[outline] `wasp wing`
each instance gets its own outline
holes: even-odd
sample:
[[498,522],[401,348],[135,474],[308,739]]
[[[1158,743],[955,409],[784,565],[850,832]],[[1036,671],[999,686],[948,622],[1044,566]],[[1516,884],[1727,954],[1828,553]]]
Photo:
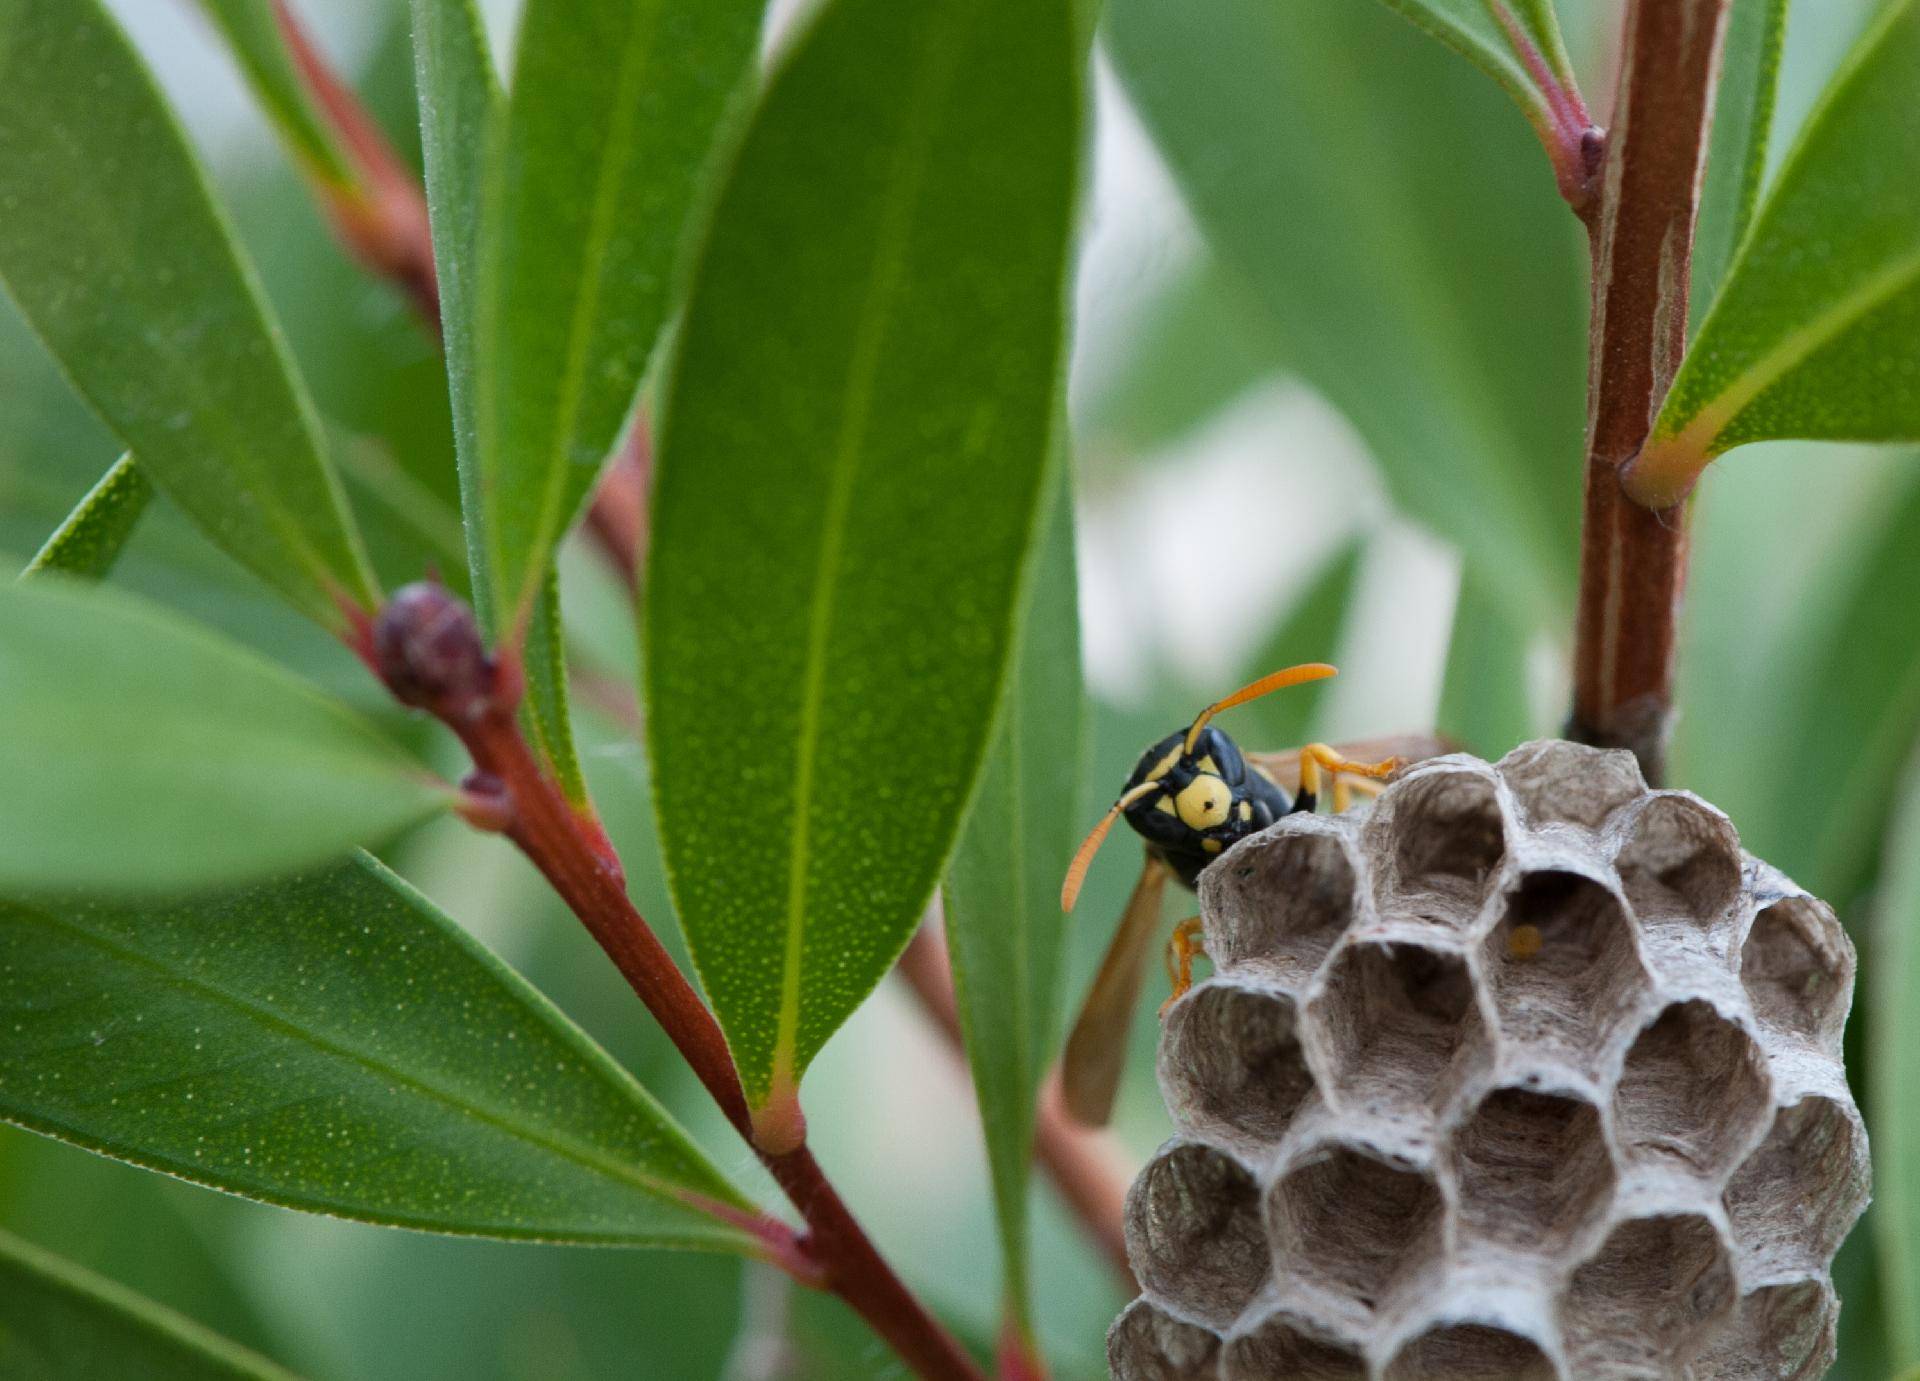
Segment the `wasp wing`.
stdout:
[[1067,1039],[1061,1062],[1061,1087],[1064,1104],[1076,1120],[1087,1126],[1104,1126],[1109,1119],[1127,1053],[1127,1037],[1141,988],[1147,959],[1159,928],[1162,899],[1170,870],[1149,855],[1124,910],[1118,926]]

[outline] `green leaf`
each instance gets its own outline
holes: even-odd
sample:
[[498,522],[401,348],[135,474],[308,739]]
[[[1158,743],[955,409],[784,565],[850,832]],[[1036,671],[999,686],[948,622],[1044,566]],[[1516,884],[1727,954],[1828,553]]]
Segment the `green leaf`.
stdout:
[[[470,0],[413,0],[418,88],[430,216],[441,289],[442,319],[475,607],[489,633],[493,632],[492,572],[486,556],[487,517],[480,491],[476,409],[477,360],[476,281],[480,250],[479,232],[490,143],[498,137],[504,108],[480,16]],[[542,757],[576,806],[588,798],[572,733],[556,573],[550,566],[528,624],[525,657],[528,719]]]
[[275,14],[275,0],[199,0],[200,6],[225,39],[247,83],[290,149],[310,173],[342,189],[355,187],[357,177],[302,79]]
[[477,276],[487,151],[504,107],[483,24],[473,0],[412,0],[415,63],[426,191],[441,305],[441,321],[461,485],[461,496],[476,614],[490,631],[493,612],[490,573],[482,533],[487,515],[481,499],[476,428]]
[[32,1381],[294,1381],[290,1373],[147,1298],[6,1233],[0,1231],[0,1375]]
[[[1239,678],[1247,682],[1278,668],[1300,663],[1331,660],[1341,643],[1364,554],[1364,543],[1356,537],[1339,545],[1290,607]],[[1310,738],[1329,683],[1311,683],[1252,702],[1234,712],[1234,737],[1252,751],[1277,751],[1305,743]]]
[[1885,845],[1888,870],[1881,889],[1872,965],[1865,966],[1873,981],[1868,1038],[1873,1055],[1870,1067],[1876,1234],[1882,1280],[1880,1284],[1892,1363],[1902,1370],[1920,1364],[1920,1030],[1913,995],[1920,980],[1920,775],[1909,774],[1902,805],[1892,818]]
[[[1564,627],[1574,586],[1585,358],[1585,277],[1578,227],[1537,173],[1525,133],[1483,79],[1380,6],[1237,0],[1112,0],[1107,38],[1116,63],[1218,257],[1249,287],[1283,358],[1351,420],[1380,464],[1399,508],[1457,545],[1487,572],[1516,624]],[[1499,292],[1487,291],[1488,277],[1461,265],[1497,266]]]
[[554,547],[577,513],[629,419],[643,370],[673,304],[680,252],[730,98],[751,71],[764,0],[530,0],[523,19],[501,157],[490,174],[479,302],[479,488],[498,633],[517,639],[529,618]]
[[1069,241],[1079,175],[1083,50],[1074,0],[952,0],[939,4],[831,0],[795,42],[758,111],[721,195],[686,313],[664,410],[646,610],[648,732],[665,850],[681,922],[770,1145],[794,1135],[798,1081],[814,1054],[895,961],[932,890],[958,827],[992,725],[1054,429]]
[[1486,578],[1470,565],[1463,569],[1448,650],[1437,723],[1439,733],[1488,760],[1497,759],[1509,749],[1532,737],[1535,729],[1528,693],[1528,629],[1514,627],[1504,604],[1486,588]]
[[975,797],[950,862],[944,889],[945,922],[960,1017],[984,1126],[1004,1263],[1004,1287],[1010,1319],[1024,1335],[1032,1335],[1027,1208],[1037,1089],[1056,1049],[1066,923],[1059,901],[1059,887],[1077,843],[1084,736],[1071,495],[1058,485],[1036,560],[1020,639],[1011,659],[1009,684]]
[[1765,170],[1787,18],[1788,0],[1744,0],[1730,5],[1692,253],[1689,328],[1695,334],[1707,314],[1757,204]]
[[1383,1],[1482,69],[1519,105],[1555,164],[1556,173],[1568,187],[1577,186],[1586,174],[1581,161],[1581,140],[1591,123],[1580,98],[1577,83],[1551,0],[1393,0]]
[[1788,438],[1862,441],[1920,439],[1920,180],[1913,176],[1920,144],[1920,0],[1893,0],[1861,41],[1807,122],[1677,374],[1647,446],[1625,473],[1628,490],[1642,503],[1663,507],[1683,498],[1706,463],[1734,446],[1758,440]]
[[549,567],[528,631],[524,663],[527,692],[526,712],[539,752],[572,805],[587,807],[588,793],[580,765],[572,727],[557,567]]
[[53,572],[86,579],[103,578],[112,568],[150,502],[153,490],[129,453],[121,457],[79,503],[31,561],[22,576]]
[[78,888],[119,893],[195,887],[269,874],[337,855],[356,843],[380,838],[444,805],[448,792],[355,714],[281,669],[161,609],[118,592],[51,579],[0,589],[0,815],[0,889]]
[[538,993],[398,878],[365,854],[321,872],[183,904],[138,905],[50,899],[0,904],[0,1117],[106,1155],[268,1203],[416,1229],[534,1240],[752,1250],[752,1238],[700,1208],[707,1201],[744,1209],[746,1203],[640,1086]]
[[100,0],[5,0],[0,47],[0,273],[13,299],[77,388],[139,458],[141,467],[226,550],[329,629],[345,631],[350,605],[371,610],[379,599],[336,479],[323,456],[317,420],[253,275],[164,99]]

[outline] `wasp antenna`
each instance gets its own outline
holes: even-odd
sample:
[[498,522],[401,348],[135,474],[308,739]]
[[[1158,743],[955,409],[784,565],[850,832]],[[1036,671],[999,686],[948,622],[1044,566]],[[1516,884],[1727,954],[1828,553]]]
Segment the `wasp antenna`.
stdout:
[[1259,698],[1280,689],[1337,675],[1337,668],[1325,663],[1305,663],[1278,670],[1252,682],[1204,709],[1189,728],[1182,753],[1189,755],[1193,752],[1201,732],[1212,717],[1226,710]]
[[1143,783],[1126,792],[1094,827],[1076,851],[1063,882],[1061,897],[1062,910],[1069,913],[1073,910],[1091,863],[1113,825],[1125,809],[1146,796],[1164,788],[1156,781]]

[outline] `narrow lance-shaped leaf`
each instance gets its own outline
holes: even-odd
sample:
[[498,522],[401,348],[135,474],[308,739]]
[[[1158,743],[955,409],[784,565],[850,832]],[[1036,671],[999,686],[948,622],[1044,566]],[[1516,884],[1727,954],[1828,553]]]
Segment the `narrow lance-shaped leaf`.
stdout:
[[480,496],[476,428],[476,298],[487,149],[496,135],[503,104],[483,24],[473,0],[412,0],[415,68],[427,197],[441,307],[441,324],[460,473],[462,509],[476,614],[489,628],[494,606],[482,533],[487,515]]
[[292,1374],[151,1300],[9,1234],[0,1231],[0,1375],[43,1381],[294,1381]]
[[909,937],[949,851],[991,728],[1049,451],[1063,343],[1063,294],[1079,167],[1082,49],[1074,0],[830,0],[796,42],[772,82],[723,191],[690,298],[665,407],[646,605],[646,704],[664,849],[682,925],[769,1146],[798,1136],[797,1082],[819,1048],[890,967]]
[[1066,919],[1059,906],[1059,887],[1076,845],[1084,735],[1071,496],[1061,484],[1050,505],[1005,697],[979,785],[949,866],[944,892],[945,920],[960,1018],[982,1116],[1000,1231],[1008,1321],[1031,1339],[1033,1324],[1029,1276],[1027,1210],[1037,1088],[1056,1047]]
[[747,1205],[646,1092],[536,991],[379,863],[363,854],[318,873],[185,903],[156,906],[54,898],[0,904],[0,1117],[91,1150],[268,1203],[439,1232],[588,1243],[681,1245],[752,1250],[752,1237],[706,1212],[708,1204],[744,1211]]
[[1695,333],[1707,314],[1757,204],[1766,163],[1789,0],[1741,0],[1730,5],[1691,259],[1689,329]]
[[247,81],[283,139],[311,173],[340,188],[352,188],[358,179],[314,101],[296,66],[275,13],[276,0],[199,0],[200,5],[225,39]]
[[1871,441],[1920,439],[1920,177],[1920,100],[1920,0],[1893,0],[1861,41],[1805,126],[1682,364],[1645,448],[1624,473],[1627,490],[1640,502],[1660,508],[1681,500],[1711,459],[1744,442],[1784,438]]
[[22,312],[83,395],[138,456],[140,466],[227,551],[330,629],[345,630],[350,606],[372,609],[378,596],[337,482],[323,454],[317,419],[254,278],[165,100],[100,0],[5,0],[0,29],[0,277]]
[[[476,408],[477,288],[481,247],[480,228],[489,151],[500,136],[504,106],[481,18],[472,0],[413,0],[415,65],[430,218],[440,290],[442,321],[475,610],[490,632],[493,615],[492,572],[486,556],[487,512],[480,493]],[[542,757],[575,804],[585,805],[587,796],[572,735],[556,574],[550,568],[526,629],[527,716]]]
[[479,285],[478,484],[496,632],[513,639],[524,632],[554,548],[576,514],[629,419],[643,371],[672,305],[677,262],[729,100],[751,69],[764,0],[530,0],[523,19],[501,157],[490,171]]
[[[1258,0],[1111,0],[1107,36],[1117,66],[1223,264],[1252,290],[1242,295],[1278,342],[1277,353],[1348,417],[1379,462],[1398,507],[1446,537],[1499,578],[1489,583],[1517,625],[1563,626],[1571,601],[1579,487],[1543,458],[1566,453],[1580,433],[1585,350],[1584,277],[1577,224],[1536,173],[1523,131],[1486,81],[1381,5],[1298,4]],[[1461,264],[1495,265],[1503,290],[1493,294]]]
[[1489,74],[1520,106],[1548,154],[1564,193],[1578,195],[1589,176],[1582,141],[1591,124],[1562,38],[1552,0],[1384,0],[1388,4]]
[[81,888],[115,893],[189,888],[260,876],[337,855],[356,843],[374,841],[444,806],[448,791],[352,711],[271,663],[144,601],[107,589],[41,578],[0,590],[0,857],[0,889]]
[[136,465],[132,454],[122,456],[83,498],[28,565],[22,577],[54,572],[79,578],[98,579],[110,572],[150,502],[153,489]]
[[1885,845],[1888,872],[1881,889],[1871,966],[1873,985],[1868,1040],[1873,1053],[1871,1123],[1875,1186],[1875,1244],[1879,1252],[1883,1312],[1888,1324],[1889,1359],[1896,1368],[1920,1367],[1920,1030],[1913,995],[1920,980],[1920,776],[1910,775],[1902,807],[1894,814]]

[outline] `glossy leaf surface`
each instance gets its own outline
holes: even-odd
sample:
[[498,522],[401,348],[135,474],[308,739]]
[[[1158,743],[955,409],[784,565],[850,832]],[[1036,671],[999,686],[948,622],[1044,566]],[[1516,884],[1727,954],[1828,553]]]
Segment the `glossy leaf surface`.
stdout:
[[9,1234],[0,1231],[0,1375],[36,1381],[291,1381],[293,1375],[156,1303]]
[[28,565],[23,575],[55,573],[86,579],[100,579],[111,570],[151,500],[152,488],[131,454],[122,456],[81,500]]
[[994,717],[1054,428],[1069,234],[1079,174],[1082,49],[1072,0],[952,0],[904,7],[891,0],[835,0],[818,13],[775,75],[721,196],[682,328],[664,411],[646,611],[648,729],[665,852],[683,928],[754,1105],[788,1119],[807,1062],[897,958],[936,882],[969,795]]
[[1768,439],[1879,440],[1920,439],[1920,180],[1913,176],[1920,150],[1920,0],[1894,0],[1859,45],[1812,115],[1759,212],[1721,291],[1675,378],[1647,448],[1627,472],[1628,490],[1645,503],[1677,502],[1708,460],[1742,443]]
[[1584,363],[1584,273],[1577,226],[1539,171],[1526,131],[1482,78],[1382,6],[1276,4],[1266,0],[1113,0],[1107,34],[1115,61],[1217,255],[1252,289],[1285,360],[1350,419],[1382,467],[1399,508],[1456,544],[1500,579],[1492,586],[1518,624],[1563,626],[1573,586]]
[[225,549],[328,628],[345,627],[344,602],[373,608],[374,586],[334,474],[323,456],[317,420],[256,283],[164,99],[100,0],[9,0],[0,38],[0,279],[75,386],[137,455],[144,470]]
[[1048,515],[1005,697],[975,796],[948,869],[944,890],[945,921],[959,1013],[985,1132],[1000,1230],[1008,1308],[1023,1331],[1032,1332],[1027,1209],[1036,1093],[1057,1043],[1066,918],[1059,907],[1059,888],[1078,840],[1084,733],[1072,508],[1064,487],[1059,485]]
[[501,157],[490,175],[480,289],[479,490],[495,615],[503,634],[518,632],[530,615],[554,547],[577,513],[629,417],[644,368],[673,303],[677,265],[725,110],[751,68],[764,0],[530,0],[523,18]]
[[69,581],[38,580],[0,592],[0,889],[84,888],[113,892],[174,890],[260,876],[340,854],[356,843],[377,839],[442,807],[447,792],[355,713],[279,668],[166,611],[112,590],[82,588]]
[[123,905],[59,899],[0,903],[0,1117],[92,1150],[269,1203],[433,1231],[574,1242],[742,1247],[745,1237],[685,1203],[684,1193],[739,1206],[740,1199],[644,1090],[542,997],[405,884],[365,854],[318,873],[177,905]]

